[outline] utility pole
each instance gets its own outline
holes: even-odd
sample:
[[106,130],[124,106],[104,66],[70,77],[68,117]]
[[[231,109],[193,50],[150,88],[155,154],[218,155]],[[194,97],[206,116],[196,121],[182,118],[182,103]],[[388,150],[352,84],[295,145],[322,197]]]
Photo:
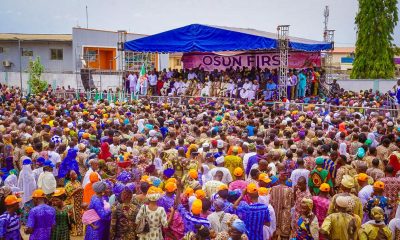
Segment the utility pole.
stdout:
[[88,28],[88,8],[86,4],[86,28]]

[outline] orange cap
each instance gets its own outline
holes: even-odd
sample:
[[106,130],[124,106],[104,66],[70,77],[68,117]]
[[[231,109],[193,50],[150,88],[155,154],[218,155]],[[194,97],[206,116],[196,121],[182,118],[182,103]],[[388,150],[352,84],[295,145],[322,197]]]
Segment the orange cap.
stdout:
[[176,183],[172,182],[167,182],[165,186],[166,193],[167,192],[172,192],[176,190],[177,188],[177,187]]
[[201,189],[195,191],[195,195],[197,199],[202,199],[206,197],[206,196],[205,192]]
[[32,197],[33,198],[44,198],[45,196],[45,194],[43,190],[41,189],[37,189],[33,192]]
[[89,133],[85,132],[84,134],[83,132],[82,138],[85,139],[89,139],[90,135]]
[[25,151],[27,154],[31,153],[35,152],[34,151],[33,147],[29,146],[27,147],[26,147]]
[[243,169],[239,167],[238,167],[234,169],[234,176],[239,177],[241,177],[243,174]]
[[184,194],[185,195],[189,197],[190,196],[194,193],[194,190],[191,188],[189,187],[185,189]]
[[5,205],[9,206],[20,202],[22,201],[22,198],[18,198],[14,195],[10,195],[6,197],[4,201]]
[[360,181],[363,181],[364,182],[368,180],[368,175],[364,173],[361,173],[359,174],[357,179]]
[[89,179],[91,183],[99,182],[98,181],[100,180],[99,177],[98,173],[96,172],[92,172],[91,174],[90,172]]
[[381,181],[376,181],[373,185],[374,188],[383,189],[384,189],[384,183]]
[[202,201],[198,199],[197,199],[193,201],[191,209],[192,213],[197,215],[201,213],[202,209]]
[[170,178],[166,180],[166,183],[172,182],[173,183],[177,183],[177,182],[176,178]]
[[188,173],[191,178],[193,179],[197,179],[198,177],[198,172],[194,169],[190,169]]

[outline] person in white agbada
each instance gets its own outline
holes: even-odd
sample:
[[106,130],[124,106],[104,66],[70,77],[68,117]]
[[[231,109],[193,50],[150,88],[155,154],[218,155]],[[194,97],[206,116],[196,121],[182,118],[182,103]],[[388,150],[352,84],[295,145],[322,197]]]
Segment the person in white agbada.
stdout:
[[185,79],[184,79],[182,83],[181,91],[181,95],[185,96],[188,88],[189,88],[190,84],[190,82]]
[[240,91],[240,97],[243,99],[247,99],[250,91],[252,88],[252,83],[248,80],[250,79],[245,79],[245,83],[243,85],[242,89]]
[[183,83],[181,79],[178,79],[174,84],[175,92],[176,90],[176,95],[178,95],[178,96],[182,94],[182,91]]
[[203,88],[201,90],[201,96],[205,96],[206,97],[210,96],[210,90],[212,83],[209,79],[208,80],[205,84]]
[[249,91],[248,92],[247,99],[250,101],[255,99],[256,97],[257,91],[258,93],[259,86],[257,80],[254,80],[254,82],[251,86]]
[[234,97],[236,94],[236,85],[232,79],[230,80],[229,81],[226,86],[225,97]]
[[161,88],[160,92],[162,96],[167,96],[168,94],[168,90],[170,87],[170,81],[168,78],[164,83],[162,88]]
[[54,166],[51,161],[49,161],[49,160],[45,162],[44,167],[44,172],[40,174],[37,184],[39,189],[40,187],[46,195],[49,194],[54,193],[56,189],[57,185],[56,180],[52,172],[54,167]]
[[[91,159],[89,162],[90,167],[88,171],[86,173],[83,180],[82,184],[82,188],[86,188],[85,187],[90,181],[90,175],[92,172],[96,172],[99,168],[99,164],[97,159]],[[99,179],[101,182],[101,177],[98,173]]]
[[135,94],[136,86],[138,78],[136,74],[134,73],[132,74],[131,72],[128,77],[129,83],[130,91]]
[[292,182],[292,187],[295,187],[297,184],[299,178],[303,176],[306,179],[307,183],[306,185],[308,189],[308,182],[310,171],[304,167],[304,161],[302,158],[298,158],[297,161],[298,168],[292,171],[290,178],[290,179]]
[[11,190],[13,194],[15,194],[19,192],[21,192],[21,190],[18,186],[18,177],[16,175],[12,174],[10,174],[4,181],[4,186],[10,187]]
[[18,182],[18,187],[23,193],[22,200],[22,204],[24,204],[32,200],[32,194],[37,188],[36,182],[33,173],[31,166],[31,161],[29,160],[24,160],[23,163],[22,169],[19,175]]
[[221,171],[223,174],[221,182],[225,183],[223,184],[228,184],[233,181],[232,175],[228,169],[224,167],[224,156],[220,156],[222,157],[218,157],[216,160],[217,167],[215,167],[212,169],[211,169],[209,173],[212,178],[214,178],[217,171]]

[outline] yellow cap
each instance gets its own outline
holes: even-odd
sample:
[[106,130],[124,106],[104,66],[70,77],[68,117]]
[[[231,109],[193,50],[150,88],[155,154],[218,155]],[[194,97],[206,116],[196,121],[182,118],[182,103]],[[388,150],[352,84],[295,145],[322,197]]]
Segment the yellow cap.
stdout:
[[222,186],[221,184],[218,188],[218,191],[224,190],[228,190],[228,186],[224,184]]
[[260,173],[262,174],[259,174],[258,180],[261,181],[265,182],[266,183],[270,183],[271,181],[271,180],[268,176],[268,175],[264,173]]
[[268,195],[268,189],[264,187],[260,187],[258,190],[258,194],[261,196],[264,196]]
[[65,189],[63,188],[57,188],[54,193],[53,196],[56,197],[60,196],[64,194],[65,194]]
[[33,192],[32,197],[33,198],[44,198],[45,196],[45,194],[43,190],[41,189],[37,189]]
[[258,191],[258,187],[255,185],[257,184],[251,183],[249,184],[248,184],[246,188],[248,194],[249,193],[256,193]]

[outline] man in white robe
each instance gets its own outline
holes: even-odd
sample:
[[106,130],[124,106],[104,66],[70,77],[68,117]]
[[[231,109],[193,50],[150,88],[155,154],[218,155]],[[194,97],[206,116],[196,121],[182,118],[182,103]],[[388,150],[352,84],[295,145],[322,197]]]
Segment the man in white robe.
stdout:
[[240,91],[240,97],[243,99],[247,99],[250,91],[252,88],[252,83],[248,80],[250,79],[246,79],[244,84],[241,90]]

